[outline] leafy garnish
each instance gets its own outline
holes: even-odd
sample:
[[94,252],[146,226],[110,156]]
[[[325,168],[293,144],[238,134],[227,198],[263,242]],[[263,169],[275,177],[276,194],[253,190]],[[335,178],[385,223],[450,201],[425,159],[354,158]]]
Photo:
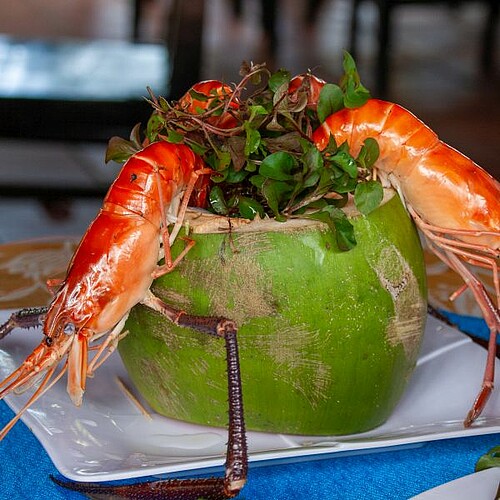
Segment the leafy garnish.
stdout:
[[490,468],[496,467],[500,467],[500,446],[496,446],[489,450],[486,454],[481,456],[477,462],[475,466],[475,471],[478,472]]
[[322,122],[329,116],[344,107],[344,93],[338,85],[329,83],[324,85],[320,93],[320,98],[318,104],[318,109],[317,109],[319,121]]
[[354,231],[342,208],[351,197],[361,213],[368,214],[379,205],[383,196],[382,186],[372,178],[372,168],[379,155],[378,145],[374,139],[367,139],[356,158],[352,156],[347,144],[337,145],[332,137],[324,151],[319,151],[312,141],[312,133],[328,116],[344,108],[362,106],[370,97],[368,90],[362,85],[353,58],[345,52],[343,62],[344,73],[338,84],[326,83],[309,73],[293,79],[288,71],[282,70],[272,73],[263,65],[243,64],[240,72],[243,80],[232,86],[217,84],[208,90],[201,89],[203,82],[193,88],[179,102],[169,102],[150,93],[150,101],[154,110],[146,126],[144,142],[139,140],[139,129],[135,128],[129,140],[112,138],[106,160],[124,161],[146,144],[159,140],[188,145],[213,171],[208,209],[217,214],[248,219],[270,217],[282,222],[291,217],[307,217],[327,223],[335,235],[339,249],[349,251],[356,243]]
[[114,161],[120,163],[125,161],[137,152],[143,147],[140,138],[140,124],[136,124],[132,130],[130,136],[130,141],[116,136],[111,138],[108,144],[105,157],[105,162]]
[[344,58],[343,63],[344,71],[344,75],[341,79],[341,83],[340,84],[344,93],[344,105],[348,108],[355,108],[364,104],[370,97],[370,93],[361,83],[354,59],[352,57],[348,52],[344,52]]
[[378,207],[383,197],[383,190],[381,184],[375,181],[371,180],[366,182],[357,184],[354,194],[354,198],[355,204],[359,211],[365,215],[367,215]]

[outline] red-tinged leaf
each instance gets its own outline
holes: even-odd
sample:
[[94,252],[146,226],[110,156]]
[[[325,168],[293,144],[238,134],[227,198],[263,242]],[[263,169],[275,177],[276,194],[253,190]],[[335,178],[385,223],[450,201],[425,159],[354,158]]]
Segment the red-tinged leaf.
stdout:
[[122,163],[128,160],[132,156],[140,150],[135,144],[130,141],[115,136],[110,139],[106,151],[105,158],[105,162],[114,161],[118,163]]

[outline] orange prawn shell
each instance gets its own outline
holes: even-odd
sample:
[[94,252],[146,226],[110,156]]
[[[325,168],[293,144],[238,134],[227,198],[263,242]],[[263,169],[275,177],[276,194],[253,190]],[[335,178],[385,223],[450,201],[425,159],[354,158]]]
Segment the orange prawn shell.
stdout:
[[308,95],[307,107],[311,108],[315,108],[317,107],[321,90],[326,83],[325,81],[311,74],[303,74],[295,76],[290,82],[288,89],[288,94],[293,94],[299,90],[303,85],[307,85]]
[[[212,99],[221,98],[232,94],[232,90],[230,86],[217,80],[206,80],[197,83],[179,99],[177,105],[181,110],[194,115],[199,114],[209,109]],[[211,116],[207,118],[207,122],[215,126],[223,128],[232,128],[237,126],[237,120],[231,113],[226,112],[218,116]],[[199,94],[206,96],[207,100],[196,99],[190,91],[194,91]],[[229,108],[235,110],[239,108],[239,104],[234,100],[229,104]]]
[[329,116],[313,135],[313,140],[319,149],[324,149],[332,135],[339,145],[347,141],[354,156],[358,154],[365,140],[370,137],[377,140],[381,152],[374,167],[389,176],[392,182],[401,192],[407,202],[425,222],[444,229],[497,232],[498,234],[477,235],[460,238],[466,241],[471,239],[494,249],[500,248],[500,184],[483,169],[467,157],[441,141],[433,131],[406,109],[398,105],[372,98],[362,107],[351,109],[346,108]]
[[167,207],[187,184],[193,171],[203,166],[201,160],[187,146],[158,142],[150,145],[129,159],[106,195],[102,208],[82,239],[70,263],[66,279],[50,306],[44,328],[46,335],[55,336],[68,323],[73,323],[77,331],[87,329],[98,334],[110,330],[136,304],[143,299],[153,280],[152,275],[157,266],[160,247],[159,234],[164,207],[159,206],[160,190],[162,199]]

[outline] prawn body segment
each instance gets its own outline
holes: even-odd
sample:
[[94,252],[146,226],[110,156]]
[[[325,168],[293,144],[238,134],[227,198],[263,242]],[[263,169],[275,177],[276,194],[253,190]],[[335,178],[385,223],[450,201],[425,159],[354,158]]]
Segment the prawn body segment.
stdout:
[[[313,140],[320,150],[325,149],[332,136],[338,145],[347,143],[353,156],[357,156],[366,138],[375,138],[379,147],[379,157],[374,166],[375,174],[398,190],[415,222],[424,235],[434,253],[463,278],[466,287],[471,290],[482,312],[490,331],[490,337],[485,371],[481,390],[464,424],[468,427],[481,413],[493,388],[496,337],[500,330],[500,284],[498,266],[500,251],[500,183],[471,160],[440,140],[434,132],[411,113],[399,105],[371,98],[361,107],[352,109],[346,108],[329,116],[313,135]],[[470,268],[470,264],[491,270],[496,296],[496,303],[491,299],[484,286]],[[463,292],[463,287],[455,295]]]
[[474,162],[440,140],[434,132],[411,113],[399,105],[371,98],[363,107],[351,109],[346,108],[330,116],[314,134],[313,140],[321,150],[325,148],[332,135],[339,146],[346,141],[355,157],[359,153],[365,139],[370,138],[377,140],[380,150],[380,155],[375,167],[381,174],[386,176],[402,195],[405,202],[413,208],[422,219],[437,227],[460,230],[483,231],[489,233],[481,235],[462,235],[461,239],[465,241],[472,238],[475,243],[481,243],[495,250],[500,249],[500,183]]
[[217,80],[207,80],[196,83],[192,86],[191,90],[182,96],[177,103],[177,108],[191,115],[196,115],[207,112],[212,114],[206,117],[206,122],[217,127],[228,129],[236,127],[239,123],[231,111],[238,109],[239,103],[235,100],[231,100],[225,107],[220,114],[214,112],[216,108],[221,106],[225,97],[232,96],[233,92],[231,87]]

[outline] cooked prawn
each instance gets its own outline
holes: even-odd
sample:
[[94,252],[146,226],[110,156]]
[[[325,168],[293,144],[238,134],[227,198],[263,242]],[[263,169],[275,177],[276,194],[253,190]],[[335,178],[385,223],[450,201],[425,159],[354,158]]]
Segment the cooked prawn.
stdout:
[[[429,243],[430,248],[448,265],[460,275],[474,295],[490,331],[490,337],[487,361],[481,390],[464,422],[467,427],[480,415],[493,388],[496,336],[500,331],[500,294],[498,261],[500,254],[500,183],[473,161],[440,140],[434,132],[410,112],[399,105],[371,98],[366,104],[358,108],[342,110],[329,116],[313,135],[313,139],[319,149],[324,149],[332,135],[339,146],[346,142],[355,157],[367,138],[374,138],[378,143],[380,151],[379,158],[374,167],[375,173],[398,190],[411,215]],[[485,288],[469,267],[469,263],[491,270],[497,300],[495,305]]]
[[[44,340],[13,373],[0,383],[0,399],[13,392],[28,389],[39,383],[27,403],[0,433],[0,441],[28,408],[67,372],[67,392],[76,406],[82,403],[87,378],[100,366],[115,349],[123,335],[122,331],[131,308],[140,302],[163,315],[175,324],[224,338],[227,355],[228,395],[232,402],[229,409],[229,433],[225,477],[202,480],[170,480],[138,485],[142,498],[153,490],[164,498],[197,498],[201,496],[234,497],[245,484],[247,469],[247,450],[242,405],[241,386],[235,323],[224,318],[197,317],[172,308],[151,293],[150,287],[154,279],[172,270],[194,244],[191,240],[174,260],[169,250],[182,225],[189,201],[200,207],[206,199],[210,169],[206,167],[202,159],[184,144],[173,144],[162,140],[144,146],[127,161],[109,190],[99,213],[86,232],[71,260],[66,277],[61,283],[50,280],[50,286],[61,285],[49,307],[18,311],[0,329],[0,339],[17,327],[43,326]],[[86,492],[90,485],[57,481],[60,485]],[[213,80],[209,86],[215,93],[223,91],[223,85]],[[162,266],[158,263],[163,253],[165,262]],[[96,351],[89,363],[89,351]],[[208,100],[200,105],[209,106]],[[57,372],[61,360],[62,368]]]
[[[172,235],[174,237],[198,177],[208,171],[200,159],[187,146],[158,142],[148,146],[130,158],[109,190],[99,213],[86,232],[72,259],[66,276],[44,316],[43,326],[44,340],[9,377],[0,383],[0,397],[29,386],[40,373],[47,372],[42,384],[35,393],[35,399],[45,392],[60,360],[67,356],[62,371],[68,372],[68,392],[75,405],[81,405],[87,377],[108,354],[109,348],[116,344],[130,309],[136,304],[144,300],[154,278],[171,270],[178,260],[172,260],[169,250],[171,242],[167,227],[170,220],[177,222]],[[161,241],[167,258],[164,266],[158,266]],[[103,336],[108,336],[99,348],[89,346]],[[87,363],[89,348],[97,351],[91,363]],[[11,428],[9,424],[1,434],[0,439]],[[180,210],[180,218],[175,217]]]

